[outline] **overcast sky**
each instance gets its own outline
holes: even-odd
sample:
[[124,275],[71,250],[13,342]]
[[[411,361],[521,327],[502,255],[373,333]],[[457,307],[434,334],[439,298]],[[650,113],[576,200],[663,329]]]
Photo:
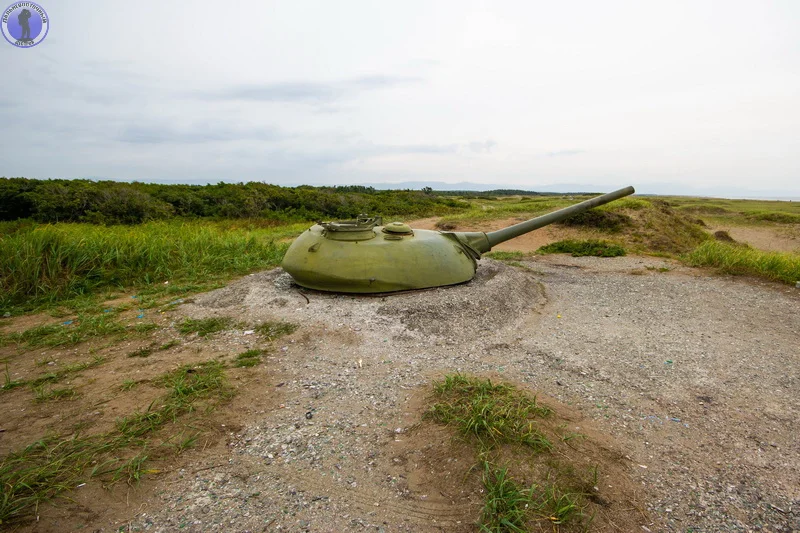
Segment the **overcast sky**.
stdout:
[[800,1],[518,1],[286,1],[276,2],[202,1],[39,1],[50,17],[49,35],[35,48],[18,49],[0,40],[0,117],[1,175],[35,177],[90,177],[175,182],[264,181],[281,184],[342,184],[409,181],[472,182],[529,188],[550,184],[633,185],[644,193],[669,184],[676,192],[745,190],[800,197]]

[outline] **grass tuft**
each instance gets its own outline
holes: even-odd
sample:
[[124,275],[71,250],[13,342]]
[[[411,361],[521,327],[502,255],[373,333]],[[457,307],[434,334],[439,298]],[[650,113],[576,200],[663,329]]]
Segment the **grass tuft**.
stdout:
[[233,365],[236,367],[252,367],[257,365],[260,363],[263,350],[259,349],[254,349],[243,352],[237,355]]
[[42,402],[62,400],[71,400],[76,398],[79,394],[75,389],[70,387],[62,388],[51,388],[46,383],[33,388],[34,394],[34,400],[37,402]]
[[9,371],[8,365],[6,362],[3,378],[3,383],[0,387],[0,392],[5,392],[24,385],[27,383],[23,380],[12,380]]
[[131,358],[135,357],[144,358],[149,357],[153,353],[153,349],[149,347],[142,347],[129,353],[127,357]]
[[495,384],[490,381],[458,374],[449,375],[433,386],[438,400],[426,414],[436,422],[456,426],[462,435],[476,438],[482,447],[490,447],[496,444],[507,443],[520,443],[537,450],[551,449],[552,445],[534,425],[532,418],[549,416],[551,411],[546,407],[538,405],[535,397],[529,397],[508,384]]
[[522,488],[510,478],[507,468],[494,468],[489,462],[485,461],[482,481],[486,492],[486,497],[481,517],[480,532],[500,533],[513,532],[523,533],[527,531],[528,510],[532,502],[532,490]]
[[[536,399],[508,384],[496,384],[487,379],[451,374],[434,383],[434,403],[425,416],[437,422],[453,426],[464,436],[477,445],[478,464],[481,468],[485,500],[479,524],[480,532],[528,532],[531,525],[558,531],[561,526],[587,528],[592,518],[585,515],[589,493],[597,483],[597,470],[595,466],[588,478],[579,474],[574,465],[556,460],[553,445],[534,427],[531,419],[550,416],[551,409],[537,404]],[[512,476],[510,466],[536,477],[537,481],[527,487]],[[565,435],[557,434],[564,443],[583,436],[574,433]],[[530,462],[520,454],[526,448],[535,452]]]
[[197,333],[199,337],[204,337],[208,335],[228,328],[232,323],[231,317],[213,317],[204,319],[194,319],[188,318],[183,321],[178,327],[179,332],[184,335],[193,333]]
[[175,339],[173,339],[164,344],[158,347],[159,351],[164,351],[172,348],[181,344],[179,340]]
[[298,325],[286,322],[265,322],[255,327],[254,330],[268,340],[271,341],[281,337],[292,333],[297,330]]

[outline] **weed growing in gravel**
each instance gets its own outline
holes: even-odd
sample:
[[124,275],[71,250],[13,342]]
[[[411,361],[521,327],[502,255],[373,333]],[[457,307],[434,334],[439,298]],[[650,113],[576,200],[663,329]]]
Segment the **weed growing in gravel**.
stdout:
[[575,257],[587,256],[608,257],[624,256],[626,253],[624,248],[618,245],[602,240],[591,240],[565,240],[556,242],[540,247],[537,252],[543,254],[564,253],[568,253]]
[[[584,479],[571,464],[552,459],[553,446],[534,425],[533,419],[549,417],[551,409],[537,403],[536,399],[508,384],[496,384],[487,379],[454,374],[434,383],[435,402],[426,413],[427,417],[439,423],[455,426],[460,434],[475,443],[479,466],[483,472],[482,481],[486,496],[479,526],[481,532],[526,532],[532,521],[556,531],[562,525],[586,528],[592,520],[584,514],[588,494],[597,483],[597,471],[595,467],[592,479]],[[545,460],[536,460],[538,466],[532,470],[538,481],[528,487],[516,480],[502,459],[519,469],[529,460],[519,456],[508,462],[509,450],[521,450],[520,445],[535,452],[534,459],[541,455]],[[564,443],[583,436],[572,433],[559,436]]]
[[33,388],[34,394],[34,400],[37,402],[41,402],[61,400],[72,400],[78,396],[78,392],[72,387],[60,388],[59,389],[53,388],[46,384],[42,384]]
[[265,322],[255,327],[254,330],[268,340],[271,341],[283,336],[290,334],[297,330],[298,325],[286,322]]
[[179,454],[191,448],[195,445],[200,434],[199,431],[186,436],[182,433],[178,442],[174,445],[176,453]]
[[158,347],[156,343],[152,343],[148,346],[142,347],[128,354],[128,358],[137,357],[148,357],[157,351],[164,351],[169,349],[180,344],[180,342],[176,340],[172,340]]
[[175,339],[172,340],[158,347],[159,351],[164,351],[176,346],[180,345],[180,341]]
[[179,332],[184,335],[193,333],[197,333],[199,337],[204,337],[208,335],[225,329],[232,324],[232,320],[230,317],[214,317],[203,319],[194,319],[188,318],[183,321],[178,327]]
[[[95,435],[49,436],[17,452],[13,452],[0,459],[0,486],[2,490],[0,501],[0,524],[4,525],[14,520],[19,520],[43,502],[71,489],[90,478],[110,475],[110,482],[125,481],[132,483],[138,481],[146,471],[144,466],[148,458],[147,447],[155,438],[155,432],[168,423],[176,421],[179,417],[201,407],[212,408],[216,403],[229,399],[233,393],[226,383],[223,366],[215,360],[193,366],[187,365],[165,375],[155,382],[169,388],[168,392],[144,410],[118,420],[115,430]],[[128,450],[136,447],[141,448],[135,455],[122,458]],[[184,447],[191,444],[184,440]]]
[[481,447],[490,447],[496,444],[509,443],[520,443],[537,450],[546,450],[553,446],[535,427],[531,419],[550,415],[550,409],[537,404],[535,397],[531,398],[507,384],[494,384],[490,381],[458,374],[446,376],[443,381],[435,384],[434,388],[439,399],[428,412],[428,416],[440,423],[455,425],[463,436],[476,437]]
[[130,353],[126,356],[130,358],[137,357],[144,358],[148,357],[153,353],[153,349],[149,347],[142,347]]
[[154,323],[149,322],[147,323],[138,323],[133,326],[133,331],[140,334],[147,333],[154,330],[158,329],[158,325]]
[[532,501],[532,490],[522,488],[510,478],[507,468],[495,468],[487,461],[484,462],[483,483],[486,493],[486,499],[482,513],[480,528],[481,532],[501,533],[510,532],[525,532],[528,515],[528,509]]
[[251,367],[255,366],[260,363],[263,350],[259,349],[254,349],[243,352],[237,355],[233,365],[236,367]]
[[19,380],[12,380],[9,371],[8,365],[6,362],[5,369],[3,379],[3,383],[0,387],[0,392],[3,392],[11,390],[14,388],[25,385],[25,381]]

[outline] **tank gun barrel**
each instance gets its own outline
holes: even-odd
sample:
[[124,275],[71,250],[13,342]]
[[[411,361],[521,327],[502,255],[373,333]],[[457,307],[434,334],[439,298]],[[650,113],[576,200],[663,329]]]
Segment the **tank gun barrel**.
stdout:
[[495,231],[487,233],[479,232],[459,232],[451,233],[457,240],[471,250],[470,254],[477,259],[482,254],[488,252],[496,245],[542,227],[565,219],[572,215],[613,201],[632,194],[636,191],[632,186],[623,188],[538,217]]
[[493,247],[498,244],[547,225],[563,220],[576,213],[588,210],[632,194],[635,192],[634,187],[629,186],[624,188],[590,199],[557,211],[546,214],[536,218],[492,232],[486,233],[490,247]]

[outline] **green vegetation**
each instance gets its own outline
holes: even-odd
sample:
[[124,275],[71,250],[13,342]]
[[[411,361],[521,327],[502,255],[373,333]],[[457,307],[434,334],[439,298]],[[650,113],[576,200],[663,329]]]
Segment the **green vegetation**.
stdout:
[[0,178],[0,221],[11,221],[30,218],[40,222],[85,222],[107,224],[134,224],[177,217],[188,218],[212,217],[217,218],[258,218],[280,223],[314,220],[325,218],[348,219],[363,213],[373,213],[388,216],[412,216],[417,217],[447,214],[467,207],[466,203],[425,191],[378,191],[371,187],[355,186],[320,187],[284,187],[256,182],[232,184],[220,183],[213,185],[172,185],[83,180],[39,180],[20,178]]
[[747,200],[683,197],[667,197],[663,199],[670,205],[680,211],[693,214],[716,223],[728,225],[777,224],[800,224],[800,202],[795,202],[760,200]]
[[488,449],[495,445],[513,442],[523,444],[537,450],[549,449],[552,444],[535,428],[532,418],[548,416],[551,412],[548,408],[537,405],[536,398],[531,398],[509,385],[501,384],[494,384],[490,381],[455,374],[446,376],[444,380],[435,384],[434,389],[439,401],[433,404],[427,415],[439,423],[454,425],[462,435],[475,438],[483,449]]
[[5,392],[17,387],[28,385],[33,388],[37,400],[46,399],[54,395],[65,394],[46,390],[45,385],[50,386],[61,381],[66,377],[70,377],[84,370],[99,366],[106,362],[106,357],[96,356],[90,360],[78,363],[67,365],[54,371],[45,373],[34,379],[30,380],[11,380],[7,363],[5,369],[3,386],[0,389],[0,393]]
[[270,341],[274,340],[282,336],[290,334],[297,330],[298,325],[286,322],[272,322],[268,321],[260,324],[254,328],[255,332],[264,337]]
[[252,367],[257,365],[260,363],[263,350],[259,349],[253,349],[244,352],[237,355],[234,362],[234,367]]
[[129,353],[128,356],[130,358],[136,357],[145,358],[150,356],[154,351],[152,347],[142,347]]
[[137,349],[129,353],[127,357],[131,358],[136,357],[144,358],[148,357],[157,351],[164,351],[169,349],[180,344],[180,341],[172,340],[159,346],[155,342],[150,344],[149,346],[144,346]]
[[[231,275],[247,273],[255,269],[272,267],[280,262],[288,244],[275,241],[283,235],[300,233],[305,226],[298,226],[279,230],[235,228],[221,224],[151,222],[135,227],[117,226],[103,227],[85,224],[31,225],[10,234],[0,234],[0,310],[17,306],[30,310],[37,305],[54,303],[92,293],[103,289],[169,283],[174,285],[199,282],[201,287],[214,280],[225,279]],[[168,284],[163,290],[171,292]]]
[[797,254],[761,251],[739,245],[726,243],[718,241],[709,241],[704,243],[692,252],[684,256],[684,261],[691,266],[709,266],[718,268],[723,273],[739,275],[751,275],[792,284],[800,280],[800,255]]
[[607,241],[597,240],[563,240],[540,247],[536,252],[544,254],[563,253],[568,253],[575,257],[586,256],[611,257],[622,256],[626,254],[625,249],[620,246]]
[[127,332],[136,332],[136,326],[128,328],[119,323],[115,316],[109,314],[93,315],[87,315],[79,314],[76,319],[62,323],[39,326],[23,331],[0,336],[0,346],[11,343],[33,347],[40,346],[58,346],[78,344],[91,338],[115,334],[123,335]]
[[232,323],[231,317],[212,317],[204,319],[194,319],[188,318],[179,324],[178,329],[180,333],[185,335],[193,333],[197,333],[199,337],[204,337],[208,335],[228,328]]
[[524,259],[525,255],[524,253],[517,251],[495,251],[484,254],[483,257],[487,257],[493,259],[503,261],[518,261]]
[[[572,215],[558,223],[565,226],[582,227],[588,227],[603,231],[615,233],[620,231],[625,227],[632,226],[632,218],[625,214],[613,211],[601,209],[593,209]],[[619,206],[614,207],[619,208]]]
[[513,196],[504,198],[486,197],[472,198],[468,205],[470,209],[442,216],[437,226],[447,225],[450,229],[467,225],[479,221],[513,218],[522,220],[542,215],[555,210],[560,209],[589,198],[588,196],[584,197],[547,196],[522,197]]
[[[530,526],[552,527],[555,532],[562,525],[584,529],[592,520],[584,513],[589,500],[589,492],[597,481],[597,469],[593,469],[590,476],[580,476],[573,466],[553,458],[554,446],[544,435],[537,421],[549,418],[552,413],[550,409],[537,403],[536,399],[508,384],[496,384],[480,378],[454,374],[434,383],[434,401],[424,416],[436,422],[454,427],[462,437],[476,445],[476,453],[482,474],[482,482],[486,497],[479,525],[482,532],[527,532]],[[577,434],[558,435],[561,442],[567,445]],[[522,449],[527,450],[528,455],[519,455]],[[512,474],[512,465],[517,472]]]
[[489,462],[485,462],[482,481],[486,492],[486,499],[482,513],[479,531],[495,533],[516,532],[525,532],[528,518],[528,511],[533,498],[533,490],[522,488],[510,478],[507,468],[492,468]]
[[70,400],[75,398],[78,396],[78,392],[72,387],[60,388],[53,388],[49,385],[43,384],[33,388],[34,394],[34,399],[36,402],[40,402],[60,400]]
[[[161,377],[157,382],[168,388],[168,392],[144,410],[118,420],[115,429],[105,433],[90,435],[49,436],[17,452],[12,453],[0,459],[0,486],[2,490],[0,501],[0,526],[23,518],[41,503],[75,487],[91,478],[100,477],[112,483],[118,481],[137,482],[146,471],[144,465],[150,456],[146,450],[155,442],[157,430],[200,407],[213,408],[217,403],[229,399],[232,393],[226,382],[222,365],[214,360],[194,366],[188,365]],[[192,444],[183,439],[183,448]]]
[[159,346],[158,350],[163,351],[167,350],[173,347],[177,346],[181,344],[179,340],[175,339],[174,339],[170,341],[160,346]]
[[3,376],[3,383],[0,387],[0,392],[5,392],[24,385],[27,383],[23,380],[12,380],[10,374],[8,365],[6,362],[5,366],[5,370]]

